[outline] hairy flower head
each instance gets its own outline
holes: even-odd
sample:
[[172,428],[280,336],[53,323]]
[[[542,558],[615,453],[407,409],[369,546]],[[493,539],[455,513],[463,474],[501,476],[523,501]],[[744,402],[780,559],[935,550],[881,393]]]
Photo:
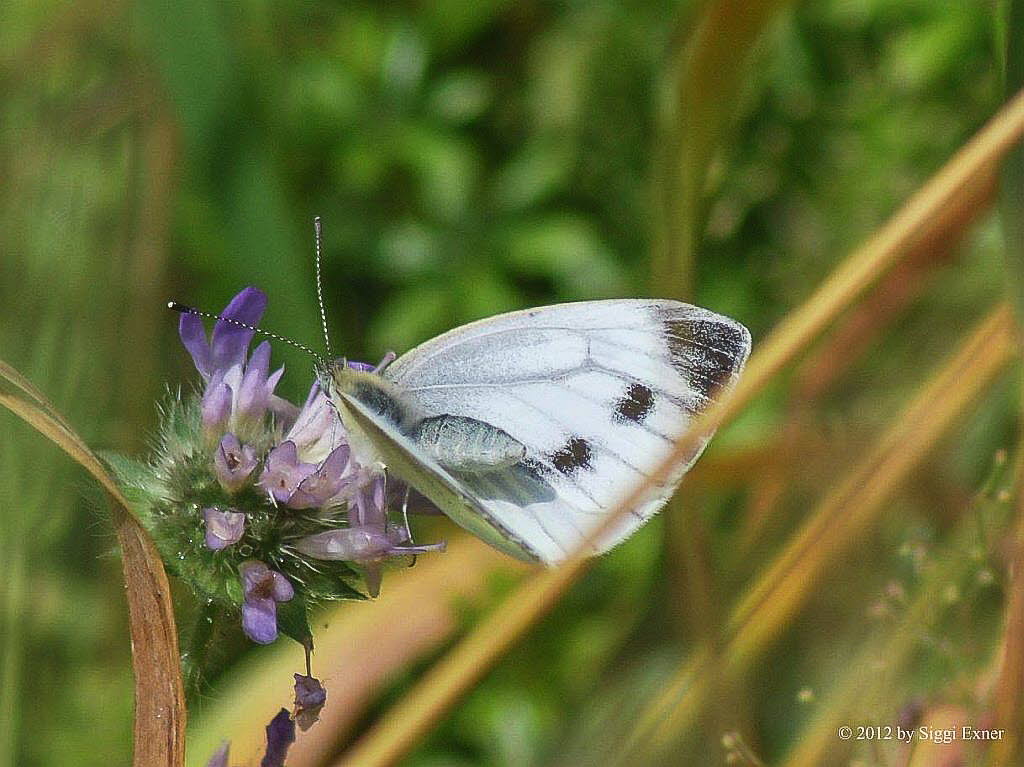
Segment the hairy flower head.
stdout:
[[[255,331],[237,324],[256,325],[266,309],[267,297],[261,290],[249,286],[233,297],[208,336],[198,315],[182,315],[178,332],[201,378],[201,390],[191,397],[176,397],[166,405],[156,453],[146,465],[117,457],[110,460],[169,567],[195,590],[197,596],[236,613],[246,634],[259,644],[273,641],[281,630],[306,644],[309,632],[306,611],[310,605],[326,600],[363,598],[378,593],[383,568],[390,560],[440,548],[414,545],[406,525],[389,510],[384,470],[361,463],[330,400],[314,381],[301,408],[274,393],[285,369],[271,370],[271,343],[264,341],[249,353]],[[376,367],[350,361],[349,366],[372,372]]]

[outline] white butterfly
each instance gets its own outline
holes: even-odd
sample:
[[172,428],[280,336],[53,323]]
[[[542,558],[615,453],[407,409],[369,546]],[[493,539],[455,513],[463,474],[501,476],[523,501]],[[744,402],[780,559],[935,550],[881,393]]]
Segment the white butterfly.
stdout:
[[[570,303],[510,313],[468,324],[426,342],[376,372],[357,371],[339,362],[324,374],[325,389],[339,413],[357,455],[376,460],[423,495],[458,524],[503,551],[523,560],[557,564],[582,544],[628,490],[640,483],[662,462],[697,415],[733,386],[750,352],[750,334],[742,324],[704,309],[674,301],[634,299]],[[599,543],[594,553],[604,552],[624,540],[664,505],[685,473],[697,459],[712,434],[708,434],[665,483],[654,486]]]

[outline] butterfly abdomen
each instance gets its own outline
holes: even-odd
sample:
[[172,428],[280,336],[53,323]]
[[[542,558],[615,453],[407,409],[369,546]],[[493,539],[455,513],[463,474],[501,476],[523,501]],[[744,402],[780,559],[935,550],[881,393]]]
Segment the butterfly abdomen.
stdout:
[[525,446],[501,429],[485,422],[463,416],[442,415],[424,419],[416,425],[411,434],[416,443],[445,467],[462,473],[484,473],[511,467],[522,459],[526,452]]

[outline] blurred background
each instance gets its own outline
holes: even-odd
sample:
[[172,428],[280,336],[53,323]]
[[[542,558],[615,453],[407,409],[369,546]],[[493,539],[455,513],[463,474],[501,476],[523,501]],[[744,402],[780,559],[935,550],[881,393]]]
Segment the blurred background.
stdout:
[[[884,0],[785,3],[439,0],[420,2],[61,2],[9,0],[0,29],[0,355],[50,396],[92,446],[143,455],[165,392],[195,386],[196,377],[165,304],[170,297],[217,312],[243,286],[254,283],[271,295],[264,327],[318,346],[311,218],[324,219],[326,297],[335,349],[371,362],[464,322],[512,309],[574,299],[654,295],[688,299],[743,321],[758,341],[989,118],[1003,101],[995,4]],[[404,762],[411,765],[599,764],[607,742],[626,737],[633,715],[719,623],[725,610],[971,327],[1003,295],[1005,276],[999,219],[991,210],[914,254],[797,367],[784,375],[717,438],[674,507],[597,565]],[[1005,570],[999,548],[1008,528],[1003,488],[999,450],[1015,452],[1016,388],[1004,375],[969,410],[854,546],[830,563],[799,616],[666,753],[633,763],[779,763],[864,647],[885,638],[927,586],[928,563],[954,561],[931,622],[914,624],[911,657],[869,699],[878,724],[915,721],[942,706],[982,722],[998,652]],[[131,751],[132,684],[123,592],[114,538],[91,484],[62,454],[5,411],[0,414],[0,661],[0,766],[128,764]],[[398,655],[353,706],[354,719],[324,754],[358,734],[510,588],[523,572],[499,556],[472,555],[482,584],[468,597],[455,564],[422,599],[455,613],[431,645]],[[274,355],[289,368],[279,392],[298,400],[312,381],[310,360],[277,345]],[[203,713],[233,699],[214,683],[189,714],[203,744],[228,736]],[[904,755],[852,743],[837,763],[900,764]],[[316,660],[335,690],[359,674],[359,663],[340,673],[326,650]],[[376,632],[400,631],[404,616],[382,602]],[[455,527],[440,521],[427,534],[458,539]],[[235,673],[260,676],[259,652]],[[396,590],[418,577],[416,569],[395,575]],[[329,630],[345,632],[343,604]]]

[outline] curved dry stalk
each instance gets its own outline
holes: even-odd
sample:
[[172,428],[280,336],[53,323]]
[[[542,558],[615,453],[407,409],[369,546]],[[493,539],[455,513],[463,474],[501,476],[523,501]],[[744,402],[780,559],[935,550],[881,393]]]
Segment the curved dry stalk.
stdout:
[[[944,226],[950,211],[956,211],[955,201],[966,190],[974,189],[1024,133],[1024,91],[1011,100],[871,238],[845,260],[805,303],[791,313],[756,350],[732,395],[716,403],[677,444],[672,453],[650,477],[626,497],[590,538],[597,541],[653,484],[664,481],[681,459],[691,452],[701,435],[733,419],[784,367],[798,355],[869,287],[921,241]],[[336,764],[368,766],[391,764],[405,754],[526,630],[540,619],[587,568],[588,559],[578,554],[557,568],[539,573],[516,590],[507,601],[443,659]],[[588,550],[589,540],[580,549]]]
[[1010,563],[1008,578],[1008,595],[1002,644],[1000,669],[995,694],[995,708],[998,725],[1007,731],[1006,739],[993,743],[990,764],[994,766],[1011,765],[1018,762],[1024,749],[1021,726],[1024,721],[1024,468],[1019,465],[1015,480],[1016,502],[1016,520],[1011,538]]
[[[1024,752],[1024,625],[1024,494],[1022,488],[1024,473],[1018,471],[1016,481],[1018,519],[1013,533],[1001,663],[995,696],[995,713],[998,726],[1007,730],[1007,738],[993,744],[989,762],[992,766],[1019,763]],[[1024,323],[1024,146],[1017,146],[1002,165],[1000,183],[1000,222],[1003,234],[1008,286],[1016,307],[1018,324]],[[1016,89],[1024,85],[1024,4],[1021,0],[1007,0],[999,5],[1004,57],[1004,90]],[[1019,437],[1018,450],[1024,450],[1024,431]]]
[[806,522],[734,609],[730,623],[731,636],[722,657],[722,668],[712,668],[706,655],[688,659],[666,685],[665,692],[649,704],[614,764],[626,763],[634,750],[642,747],[654,751],[665,748],[692,724],[704,704],[711,674],[722,673],[731,676],[741,674],[785,627],[813,592],[823,571],[841,557],[884,509],[884,504],[960,415],[974,402],[1015,353],[1012,313],[1004,304],[986,318],[945,366],[919,390],[911,403],[862,460],[813,511]]
[[112,519],[121,548],[128,607],[135,683],[134,766],[139,767],[180,767],[184,764],[185,748],[184,736],[186,715],[176,628],[167,578],[160,557],[145,531],[129,511],[127,501],[103,465],[52,404],[13,368],[0,361],[0,380],[13,385],[14,391],[0,391],[0,404],[8,408],[87,470],[103,487],[111,501]]

